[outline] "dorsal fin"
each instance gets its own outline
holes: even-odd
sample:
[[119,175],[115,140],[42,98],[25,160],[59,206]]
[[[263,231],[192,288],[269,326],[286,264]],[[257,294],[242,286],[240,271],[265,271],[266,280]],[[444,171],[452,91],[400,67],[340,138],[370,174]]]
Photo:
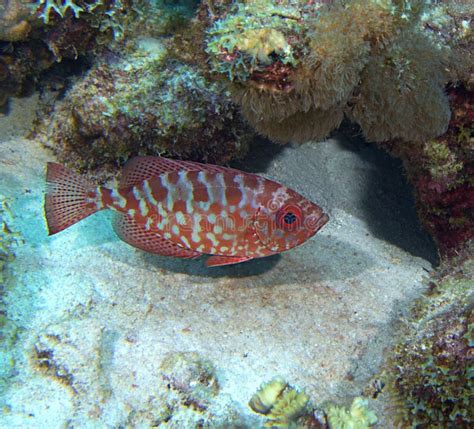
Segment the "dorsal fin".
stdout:
[[[213,173],[231,173],[242,174],[243,172],[233,168],[221,166],[213,164],[207,164],[191,161],[176,161],[186,165],[189,169],[189,171],[205,171]],[[244,172],[243,174],[250,175],[254,173],[248,173]]]
[[126,163],[122,171],[121,179],[119,185],[121,187],[127,187],[132,186],[145,180],[168,172],[179,171],[181,170],[196,171],[196,166],[191,170],[189,166],[186,167],[182,165],[180,161],[171,160],[163,157],[147,156],[139,156],[133,158]]
[[114,218],[114,229],[120,239],[126,242],[132,246],[150,253],[158,254],[164,256],[171,256],[181,258],[195,258],[201,256],[201,253],[179,246],[173,242],[162,237],[158,234],[150,230],[146,230],[144,226],[139,224],[131,217],[127,215],[119,214]]
[[132,186],[150,178],[158,176],[165,173],[177,171],[207,171],[213,173],[232,173],[230,172],[241,174],[240,170],[210,164],[206,164],[190,161],[186,161],[172,160],[164,157],[146,156],[140,156],[133,158],[127,162],[123,169],[119,187],[123,188]]

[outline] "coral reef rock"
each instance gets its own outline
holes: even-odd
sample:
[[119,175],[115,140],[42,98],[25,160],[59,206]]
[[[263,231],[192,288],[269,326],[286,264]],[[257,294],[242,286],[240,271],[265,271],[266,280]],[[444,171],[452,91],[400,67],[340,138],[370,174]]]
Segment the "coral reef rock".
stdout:
[[[0,112],[8,113],[9,97],[21,97],[30,95],[35,88],[51,86],[57,88],[59,80],[67,80],[70,69],[63,67],[63,71],[52,73],[53,77],[48,77],[45,72],[55,67],[61,70],[61,62],[67,60],[80,62],[92,58],[97,51],[107,44],[122,37],[129,20],[123,13],[127,0],[122,1],[108,0],[102,1],[68,0],[64,1],[52,0],[40,0],[33,2],[18,0],[9,0],[0,4]],[[133,16],[132,9],[128,16]]]
[[445,265],[431,281],[428,293],[416,303],[411,319],[407,322],[402,340],[395,350],[395,354],[390,359],[391,363],[389,369],[390,390],[398,406],[398,420],[411,427],[424,428],[440,427],[447,428],[470,428],[474,419],[472,397],[474,386],[472,371],[474,360],[472,349],[474,338],[474,288],[474,261],[471,248],[467,255],[461,256],[449,266]]
[[[450,115],[448,100],[444,92],[446,81],[466,74],[472,54],[468,47],[473,34],[469,29],[470,18],[467,9],[451,3],[439,5],[420,0],[414,2],[357,0],[349,2],[344,0],[311,2],[291,0],[277,2],[257,0],[218,5],[214,8],[215,18],[207,27],[206,49],[212,69],[230,81],[234,100],[239,104],[246,119],[260,132],[277,142],[304,142],[310,139],[322,139],[340,124],[344,114],[361,126],[363,133],[368,140],[380,142],[395,139],[406,141],[434,138],[446,131]],[[289,129],[288,124],[299,124]]]
[[102,62],[93,67],[87,74],[70,89],[65,98],[56,105],[52,114],[44,122],[38,131],[44,143],[53,149],[60,159],[77,168],[90,169],[106,166],[116,166],[137,154],[163,154],[197,160],[224,163],[245,153],[249,137],[253,134],[240,118],[225,87],[219,82],[210,82],[198,67],[167,59],[167,47],[158,39],[138,38],[133,53],[109,62]]
[[390,152],[402,158],[410,181],[413,185],[415,191],[419,216],[424,225],[434,238],[443,257],[450,257],[463,252],[465,247],[474,240],[474,155],[474,139],[472,135],[474,119],[474,91],[461,84],[448,88],[448,95],[451,103],[452,115],[447,132],[437,138],[424,141],[415,141],[401,145],[395,142],[384,145]]

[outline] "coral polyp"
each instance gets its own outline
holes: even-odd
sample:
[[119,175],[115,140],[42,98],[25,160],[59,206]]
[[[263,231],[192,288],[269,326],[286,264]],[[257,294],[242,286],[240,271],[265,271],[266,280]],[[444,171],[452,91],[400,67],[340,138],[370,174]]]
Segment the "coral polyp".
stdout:
[[397,139],[405,141],[417,141],[436,137],[446,132],[451,114],[448,101],[444,88],[446,77],[443,70],[442,58],[426,36],[420,35],[411,35],[400,39],[397,44],[385,50],[384,55],[371,59],[362,73],[362,83],[358,89],[351,112],[351,117],[360,124],[366,138],[372,141],[382,142]]
[[368,401],[361,397],[355,397],[348,412],[344,407],[333,406],[329,406],[326,412],[329,426],[330,429],[367,429],[377,423],[377,418],[374,412],[368,409]]
[[271,409],[279,397],[285,389],[287,387],[287,383],[283,380],[279,378],[276,378],[261,387],[258,391],[251,399],[249,403],[250,408],[254,411],[261,414],[267,414]]
[[251,79],[254,72],[263,71],[265,67],[277,62],[293,66],[297,64],[298,53],[295,44],[291,42],[301,30],[300,18],[301,14],[297,1],[287,1],[278,3],[259,0],[234,4],[224,13],[222,19],[217,20],[207,31],[207,43],[206,52],[210,55],[211,66],[216,72],[226,74],[230,80],[244,80]]
[[53,12],[62,17],[69,11],[75,16],[73,17],[79,18],[81,13],[84,12],[84,8],[79,5],[76,0],[39,0],[35,5],[38,11],[38,17],[42,19],[46,25],[50,22],[50,17]]
[[249,402],[250,408],[257,413],[264,415],[267,418],[266,427],[276,427],[287,428],[292,427],[297,424],[296,421],[305,414],[306,407],[309,401],[309,396],[303,391],[300,392],[290,386],[279,377],[261,386],[261,387]]

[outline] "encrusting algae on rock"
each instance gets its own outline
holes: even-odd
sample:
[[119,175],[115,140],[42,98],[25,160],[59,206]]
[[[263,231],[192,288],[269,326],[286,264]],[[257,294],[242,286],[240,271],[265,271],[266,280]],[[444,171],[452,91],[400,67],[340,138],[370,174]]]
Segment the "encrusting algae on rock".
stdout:
[[298,62],[298,55],[293,46],[288,40],[292,35],[296,37],[302,30],[300,21],[301,13],[297,2],[280,2],[252,1],[250,2],[236,2],[231,6],[230,10],[225,12],[222,19],[215,20],[207,31],[206,51],[209,55],[212,70],[219,73],[226,75],[229,80],[245,81],[251,79],[254,73],[274,63],[277,57],[280,64],[294,67]]
[[[228,90],[223,83],[210,79],[204,55],[199,50],[200,24],[190,20],[197,7],[187,3],[175,9],[159,2],[151,4],[139,2],[134,9],[139,16],[124,23],[124,31],[130,36],[108,43],[108,55],[103,55],[70,87],[65,95],[40,122],[36,130],[38,136],[45,145],[53,150],[60,160],[75,168],[94,171],[102,176],[109,175],[112,170],[135,155],[162,155],[199,161],[225,163],[242,156],[247,152],[250,139],[255,134],[239,115],[237,107],[233,104]],[[173,30],[173,38],[168,34]]]
[[49,121],[37,131],[47,146],[52,148],[61,160],[67,161],[69,165],[85,170],[108,167],[109,171],[134,156],[140,154],[165,155],[214,162],[218,159],[221,163],[239,157],[246,152],[251,130],[238,118],[236,108],[231,103],[228,93],[220,83],[210,82],[196,66],[177,62],[167,63],[167,48],[158,39],[137,39],[135,52],[114,63],[101,63],[91,69],[84,78],[71,89],[63,101],[58,103]]

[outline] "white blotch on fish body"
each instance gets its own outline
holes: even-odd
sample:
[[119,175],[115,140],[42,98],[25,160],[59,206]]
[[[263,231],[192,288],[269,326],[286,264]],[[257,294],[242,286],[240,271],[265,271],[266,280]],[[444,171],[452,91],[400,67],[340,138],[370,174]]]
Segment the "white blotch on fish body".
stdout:
[[247,202],[247,194],[244,183],[244,177],[241,175],[236,175],[234,178],[234,182],[237,184],[242,196],[242,198],[239,202],[238,207],[240,208],[244,207]]
[[188,172],[183,170],[178,172],[178,185],[182,198],[185,202],[186,206],[186,212],[190,215],[193,211],[193,186],[187,175]]
[[216,215],[214,213],[210,213],[212,214],[209,214],[207,218],[209,222],[209,223],[214,224],[216,223]]
[[217,246],[218,245],[218,241],[213,233],[209,232],[206,235],[207,238],[211,241],[213,246]]
[[119,207],[121,208],[125,208],[127,203],[127,202],[126,198],[122,195],[121,194],[119,190],[113,189],[112,189],[111,193],[111,197],[114,203],[115,204]]
[[175,189],[173,185],[169,182],[168,177],[169,173],[158,176],[160,177],[160,179],[161,185],[165,188],[167,192],[166,195],[166,207],[169,212],[171,212],[173,208],[174,200],[174,193]]
[[178,211],[176,214],[176,221],[181,225],[185,225],[186,223],[186,219],[184,215],[181,211]]
[[154,197],[148,180],[144,180],[143,183],[143,189],[145,197],[149,203],[152,207],[156,207],[158,204],[158,202]]
[[144,200],[138,187],[139,186],[133,186],[132,189],[132,193],[135,199],[138,203],[139,213],[140,211],[141,216],[145,217],[148,213],[148,208],[145,201]]

